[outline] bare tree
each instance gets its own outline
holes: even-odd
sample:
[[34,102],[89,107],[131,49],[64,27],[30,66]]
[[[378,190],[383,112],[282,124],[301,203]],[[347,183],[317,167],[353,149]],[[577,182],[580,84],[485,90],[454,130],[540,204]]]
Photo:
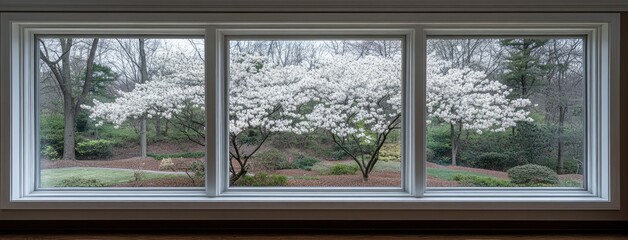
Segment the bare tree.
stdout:
[[81,82],[78,82],[81,89],[77,96],[73,91],[75,82],[72,81],[70,65],[70,52],[73,46],[73,38],[60,38],[59,41],[61,45],[61,55],[56,59],[52,59],[51,53],[45,43],[40,40],[41,46],[39,55],[41,60],[48,66],[59,86],[63,97],[64,125],[64,147],[62,159],[69,160],[75,160],[75,127],[76,117],[80,110],[80,106],[85,100],[90,91],[93,79],[94,61],[99,40],[98,38],[93,38],[87,60],[84,81],[82,81],[82,87],[80,86]]

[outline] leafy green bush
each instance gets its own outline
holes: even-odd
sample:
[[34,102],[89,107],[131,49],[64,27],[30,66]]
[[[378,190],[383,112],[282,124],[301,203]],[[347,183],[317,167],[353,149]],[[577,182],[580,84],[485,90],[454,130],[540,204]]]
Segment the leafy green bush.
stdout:
[[90,140],[77,143],[76,148],[77,159],[104,159],[109,157],[113,155],[112,151],[112,147],[113,143],[111,141],[99,139],[100,140]]
[[466,187],[511,187],[514,185],[510,181],[496,178],[492,177],[487,177],[471,175],[457,174],[453,176],[454,181],[458,181],[462,185]]
[[[431,160],[431,162],[442,164],[447,164],[451,161],[448,160],[451,153],[450,138],[450,134],[449,125],[447,124],[439,125],[433,124],[427,126],[427,148],[431,150],[433,154]],[[427,159],[430,160],[430,158]]]
[[510,159],[510,155],[505,153],[497,152],[488,152],[479,154],[476,158],[472,158],[468,161],[469,165],[475,168],[487,169],[501,171],[508,169],[508,162]]
[[254,162],[255,168],[259,169],[268,170],[273,170],[288,169],[293,168],[292,164],[289,162],[285,153],[275,148],[272,148],[264,152],[257,154],[254,158]]
[[511,168],[507,171],[512,183],[517,184],[527,185],[550,184],[555,184],[559,183],[559,179],[557,174],[551,169],[547,167],[534,164],[527,164]]
[[40,118],[40,132],[42,151],[42,155],[51,159],[53,159],[49,157],[55,155],[53,152],[57,152],[56,153],[56,156],[60,156],[63,154],[64,142],[64,116],[55,114],[42,114]]
[[252,186],[256,187],[263,186],[283,186],[287,185],[288,177],[283,175],[271,174],[262,173],[258,173],[252,176],[248,175],[243,176],[235,182],[235,186]]
[[98,135],[100,138],[109,139],[113,142],[113,145],[119,147],[126,146],[130,144],[135,144],[139,141],[140,137],[138,133],[131,127],[121,126],[117,128],[110,124],[106,124],[98,128]]
[[352,175],[356,173],[359,169],[359,167],[355,165],[339,164],[335,164],[337,165],[333,165],[329,170],[328,174],[331,175]]
[[181,152],[183,153],[165,154],[160,154],[148,153],[146,156],[155,158],[156,160],[160,160],[168,158],[201,158],[205,156],[205,152]]
[[75,177],[71,177],[69,178],[64,179],[55,187],[106,187],[106,184],[101,181],[97,179],[91,178]]
[[301,156],[303,155],[299,156],[293,160],[292,165],[297,168],[300,169],[311,171],[313,166],[317,163],[321,161],[320,160],[315,158],[303,156]]
[[401,160],[401,146],[398,142],[394,144],[383,144],[379,152],[379,160],[387,162],[389,161],[400,162]]
[[52,146],[48,145],[49,146],[45,146],[42,150],[42,155],[50,160],[55,160],[59,159],[60,155]]

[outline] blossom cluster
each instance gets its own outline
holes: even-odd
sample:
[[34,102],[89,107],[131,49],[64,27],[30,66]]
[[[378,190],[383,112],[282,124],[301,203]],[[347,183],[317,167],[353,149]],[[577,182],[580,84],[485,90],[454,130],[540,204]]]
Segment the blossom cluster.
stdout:
[[437,118],[447,123],[461,125],[463,130],[470,130],[481,134],[483,130],[498,131],[503,131],[507,128],[516,126],[518,121],[532,121],[526,108],[532,103],[527,99],[508,99],[511,91],[507,86],[497,81],[488,79],[485,73],[467,68],[446,68],[447,63],[428,55],[426,93],[426,105],[429,118]]
[[[231,134],[237,134],[251,128],[258,128],[273,132],[291,132],[299,134],[318,129],[324,129],[340,137],[353,136],[370,142],[370,133],[383,133],[390,130],[393,123],[400,122],[402,107],[402,62],[400,57],[363,56],[359,58],[348,55],[333,55],[321,56],[314,67],[297,65],[281,66],[260,55],[232,52],[227,76],[229,117],[229,130]],[[430,117],[437,118],[449,123],[460,123],[464,129],[480,132],[484,130],[501,131],[513,126],[519,121],[531,121],[525,108],[531,102],[526,99],[509,99],[510,89],[497,81],[489,80],[485,74],[468,68],[445,69],[446,64],[429,55],[427,70],[427,110]],[[91,112],[90,117],[100,123],[109,122],[119,126],[129,119],[159,116],[170,119],[188,106],[204,109],[205,97],[204,61],[198,58],[181,53],[157,59],[166,63],[164,68],[148,82],[139,84],[130,92],[120,92],[115,101],[106,103],[95,101],[93,106],[83,106]]]

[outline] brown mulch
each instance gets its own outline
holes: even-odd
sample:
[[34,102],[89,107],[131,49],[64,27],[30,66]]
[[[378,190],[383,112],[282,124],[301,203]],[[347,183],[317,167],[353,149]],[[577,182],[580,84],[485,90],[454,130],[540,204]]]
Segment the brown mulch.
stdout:
[[[401,176],[399,172],[372,172],[369,176],[368,182],[364,182],[360,173],[352,175],[328,175],[316,176],[315,179],[303,179],[293,178],[288,180],[288,186],[293,187],[401,187]],[[315,174],[309,176],[315,176],[316,172],[314,172]]]

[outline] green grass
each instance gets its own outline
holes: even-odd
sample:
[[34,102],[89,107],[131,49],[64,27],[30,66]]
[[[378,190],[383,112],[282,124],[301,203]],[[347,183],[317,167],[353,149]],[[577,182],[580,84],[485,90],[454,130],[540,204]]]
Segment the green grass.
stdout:
[[[107,169],[87,167],[83,167],[79,168],[71,168],[49,169],[42,170],[41,175],[41,187],[51,187],[60,186],[63,180],[74,177],[79,177],[83,178],[96,179],[103,183],[106,186],[111,186],[130,182],[134,180],[132,170],[125,170]],[[145,180],[159,178],[167,178],[177,176],[179,174],[163,173],[157,173],[145,172],[142,180]]]
[[489,177],[493,177],[489,175],[470,172],[457,170],[453,170],[440,168],[427,168],[427,172],[428,176],[431,176],[442,180],[451,181],[455,181],[453,176],[459,175],[468,176]]
[[161,160],[167,158],[200,158],[205,156],[205,152],[182,152],[184,153],[164,154],[156,154],[148,153],[147,156],[155,158],[157,160]]

